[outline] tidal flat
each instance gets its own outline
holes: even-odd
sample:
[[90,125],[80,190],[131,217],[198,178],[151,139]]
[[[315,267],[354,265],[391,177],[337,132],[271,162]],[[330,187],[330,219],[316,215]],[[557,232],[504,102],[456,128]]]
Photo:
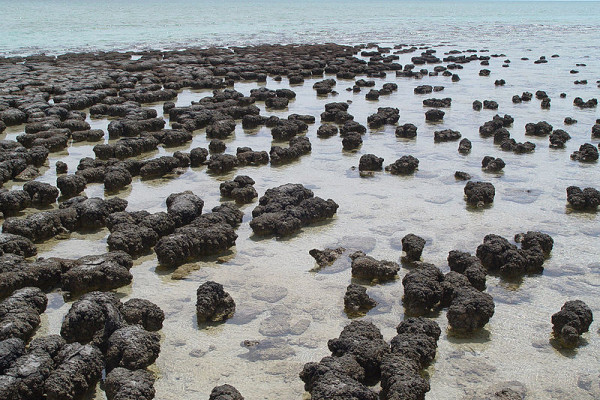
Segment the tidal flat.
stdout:
[[[587,142],[597,152],[600,135],[598,107],[589,101],[598,95],[598,57],[565,49],[557,54],[489,48],[472,49],[446,43],[414,44],[385,43],[344,46],[331,44],[190,49],[180,51],[106,52],[0,59],[0,119],[4,121],[3,161],[41,146],[49,151],[42,163],[3,163],[4,191],[21,192],[27,179],[57,186],[61,176],[83,176],[83,189],[65,184],[57,201],[40,206],[33,199],[14,205],[13,197],[5,196],[3,232],[29,234],[38,252],[26,259],[75,259],[126,249],[132,259],[129,282],[109,288],[123,303],[133,298],[148,299],[164,312],[158,359],[149,364],[157,399],[208,398],[213,387],[230,383],[247,399],[309,398],[299,374],[305,364],[330,355],[327,344],[353,320],[372,321],[388,343],[407,316],[402,279],[421,265],[403,260],[402,238],[411,233],[426,240],[420,260],[449,273],[448,253],[455,249],[475,254],[487,234],[497,234],[516,246],[515,235],[535,230],[550,235],[555,242],[540,271],[509,278],[488,269],[485,292],[493,297],[495,312],[483,329],[459,334],[448,325],[447,308],[435,304],[422,315],[441,327],[435,358],[422,374],[431,387],[425,398],[496,398],[489,394],[507,387],[525,398],[559,398],[594,399],[600,397],[597,363],[600,352],[599,328],[595,321],[573,349],[564,349],[553,338],[551,318],[567,300],[583,300],[597,315],[600,280],[598,213],[595,206],[579,211],[567,202],[567,186],[600,189],[597,160],[571,155]],[[203,214],[225,203],[244,213],[241,221],[194,245],[177,263],[154,251],[168,230],[152,242],[142,238],[137,248],[127,241],[111,243],[112,214],[124,211],[106,206],[84,225],[80,209],[71,225],[49,230],[36,227],[8,232],[7,221],[74,208],[81,197],[126,200],[125,212],[176,215],[166,203],[169,195],[190,191],[203,201]],[[320,198],[333,200],[338,206],[333,216],[306,218],[309,223],[273,234],[256,234],[249,222],[265,191],[290,183],[300,184]],[[346,253],[333,264],[319,269],[309,250],[337,247],[400,264],[397,278],[382,282],[353,278],[351,262]],[[23,340],[60,334],[66,315],[80,295],[66,291],[64,264],[55,284],[45,288],[48,304],[36,331]],[[234,316],[216,324],[197,322],[196,289],[208,280],[220,283],[236,303]],[[407,155],[419,160],[415,172],[398,175],[385,171],[359,171],[360,158],[369,153],[381,158],[384,167]],[[496,192],[491,204],[469,204],[464,197],[465,181],[455,179],[455,171],[467,172],[473,181],[491,182]],[[344,294],[349,283],[361,284],[377,305],[364,314],[348,316],[344,309]],[[241,175],[252,177],[257,196],[243,205],[221,195],[220,185]],[[514,119],[504,127],[514,145],[479,130],[497,114]],[[98,145],[118,146],[131,139],[146,140],[142,151],[128,150],[115,157],[99,158]],[[283,162],[273,163],[274,145],[285,149],[297,137],[309,138],[310,151],[289,152]],[[459,140],[435,140],[441,130],[457,131],[473,145],[468,153],[458,153]],[[398,110],[399,120],[374,127],[371,116],[384,107]],[[327,123],[322,115],[330,103],[347,104],[347,114]],[[270,162],[241,161],[239,147],[268,153]],[[562,147],[550,146],[549,134],[561,129],[571,136]],[[213,138],[224,142],[227,162],[208,150]],[[92,378],[90,398],[105,399],[105,387]],[[500,171],[481,167],[485,156],[503,159]],[[405,123],[416,126],[416,137],[399,137],[396,130]],[[335,125],[341,132],[329,137],[316,134],[323,124]],[[534,136],[526,124],[550,123],[550,130]],[[343,141],[354,130],[362,142],[344,148]],[[427,110],[443,110],[441,121],[426,121]],[[192,149],[205,148],[205,159],[193,164]],[[1,279],[8,281],[11,268],[5,258]],[[517,143],[535,144],[526,152],[515,151]],[[110,287],[90,283],[82,292]],[[68,173],[57,173],[58,161],[66,163]],[[437,107],[424,106],[426,99],[449,99],[433,102]],[[80,133],[101,129],[102,137]],[[473,101],[482,101],[482,109],[475,111]],[[119,174],[107,185],[108,172]],[[330,89],[319,95],[314,85]],[[346,127],[351,120],[365,128]],[[524,92],[532,93],[531,100],[521,100]],[[133,237],[142,230],[134,228],[127,234]],[[174,252],[183,255],[174,238]],[[191,223],[179,221],[177,230]],[[378,383],[367,390],[380,391]]]

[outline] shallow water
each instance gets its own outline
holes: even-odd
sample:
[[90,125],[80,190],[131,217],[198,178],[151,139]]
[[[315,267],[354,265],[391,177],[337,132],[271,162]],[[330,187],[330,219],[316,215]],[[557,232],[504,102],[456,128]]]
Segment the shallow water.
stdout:
[[[260,196],[268,189],[288,182],[301,183],[312,189],[317,196],[334,199],[340,206],[333,221],[308,227],[290,238],[255,238],[248,224],[255,203],[241,207],[245,214],[234,249],[221,256],[183,266],[174,271],[159,269],[154,255],[143,256],[133,264],[133,285],[117,290],[125,300],[131,297],[149,298],[166,312],[161,353],[153,369],[157,375],[157,399],[206,398],[215,385],[232,384],[248,399],[301,398],[306,395],[298,375],[304,363],[328,356],[327,344],[349,321],[343,311],[343,296],[351,278],[347,260],[317,272],[307,250],[336,245],[363,249],[374,257],[398,261],[402,254],[400,239],[411,232],[427,239],[423,259],[448,270],[445,259],[452,248],[474,252],[488,232],[508,237],[529,230],[540,230],[554,237],[555,247],[542,275],[525,277],[519,285],[488,276],[488,291],[494,298],[497,311],[483,332],[471,337],[456,337],[447,332],[445,310],[431,316],[443,329],[436,360],[428,370],[432,399],[459,399],[501,381],[520,381],[532,399],[592,399],[600,397],[598,367],[600,340],[597,323],[583,336],[585,345],[572,353],[558,351],[550,344],[551,316],[566,300],[581,299],[597,314],[600,310],[597,294],[600,287],[598,214],[568,212],[565,188],[570,185],[598,187],[598,165],[570,161],[569,154],[590,139],[591,126],[599,115],[597,109],[581,110],[572,105],[573,97],[597,97],[598,55],[586,56],[584,49],[557,48],[549,64],[534,65],[532,61],[545,53],[492,47],[490,54],[503,51],[507,56],[490,60],[491,77],[478,77],[479,63],[465,64],[457,84],[442,76],[416,80],[388,75],[388,79],[375,79],[377,89],[386,81],[398,83],[398,91],[375,102],[366,101],[363,93],[346,92],[354,81],[338,80],[336,97],[316,97],[312,79],[291,87],[298,95],[285,111],[267,112],[261,102],[261,115],[313,114],[318,117],[328,101],[352,101],[349,110],[361,124],[379,107],[391,106],[400,108],[400,124],[410,122],[419,126],[416,140],[396,139],[393,126],[368,131],[359,152],[343,152],[340,137],[316,138],[318,123],[308,128],[313,152],[288,165],[239,168],[231,173],[217,176],[207,173],[206,167],[186,169],[180,176],[147,181],[135,177],[132,186],[117,194],[129,201],[128,210],[165,211],[165,198],[172,193],[190,189],[204,199],[206,211],[220,203],[219,183],[241,173],[253,177]],[[470,104],[476,99],[496,100],[500,105],[498,112],[511,114],[516,120],[509,130],[517,141],[531,140],[538,146],[533,154],[517,155],[501,151],[492,140],[479,137],[478,127],[497,113],[489,110],[473,111]],[[238,304],[235,316],[222,325],[198,327],[195,315],[195,291],[206,279],[222,283]],[[399,280],[369,287],[368,292],[379,304],[364,317],[380,327],[386,340],[390,340],[404,315],[401,278],[408,270],[402,267]],[[106,251],[107,229],[88,235],[73,233],[68,240],[51,240],[39,246],[39,256],[77,257]],[[368,152],[384,158],[386,166],[407,153],[421,160],[415,176],[401,177],[382,172],[363,178],[355,168],[361,155]],[[497,200],[487,209],[468,209],[463,198],[464,182],[454,181],[455,170],[469,171],[474,178],[494,182]],[[524,137],[524,124],[544,120],[572,134],[565,150],[548,149],[548,139]],[[237,125],[235,135],[226,140],[228,154],[241,145],[268,151],[273,142],[268,128],[246,131]],[[50,154],[49,168],[39,180],[55,184],[54,162],[64,160],[73,172],[82,156],[93,156],[93,144],[75,144],[63,152]],[[59,293],[52,293],[38,335],[59,333],[62,319],[70,306]],[[431,97],[452,97],[452,105],[441,124],[425,123],[422,100]],[[469,156],[458,155],[457,142],[433,143],[433,131],[448,128],[458,130],[474,144]],[[541,110],[539,100],[513,105],[511,95],[545,89],[552,99],[552,110]],[[507,165],[503,174],[482,173],[480,164],[484,155],[502,156]],[[145,158],[208,145],[203,130],[198,130],[189,146],[161,149]],[[266,340],[272,351],[252,355],[240,344],[245,340]],[[176,103],[186,105],[212,92],[183,90]],[[444,92],[414,96],[413,88],[420,84],[445,85]],[[86,196],[105,196],[102,184],[89,184]],[[247,95],[257,83],[236,83],[235,89]],[[578,61],[588,63],[577,76],[567,73]],[[273,90],[290,85],[268,79],[266,86]],[[106,129],[108,119],[91,120],[92,127]],[[580,121],[576,125],[565,127],[562,121],[568,115]],[[23,127],[9,130],[5,137],[13,139]],[[589,79],[590,85],[573,85],[573,79]],[[506,79],[505,87],[494,87],[494,79]],[[506,57],[512,60],[509,68],[500,67]],[[402,55],[399,63],[406,64],[412,55]],[[439,55],[455,47],[437,47]],[[564,100],[557,95],[564,90],[569,95]],[[162,112],[162,103],[151,106]],[[95,399],[105,398],[100,389]]]

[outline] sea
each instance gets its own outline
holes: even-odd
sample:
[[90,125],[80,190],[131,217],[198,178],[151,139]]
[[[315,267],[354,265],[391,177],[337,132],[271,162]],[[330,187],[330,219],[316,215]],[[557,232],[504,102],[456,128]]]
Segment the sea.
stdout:
[[[575,212],[567,206],[565,189],[571,185],[600,188],[599,163],[579,163],[569,158],[586,141],[598,146],[598,139],[591,139],[591,128],[600,116],[597,108],[583,109],[573,106],[573,98],[600,98],[600,2],[325,0],[172,1],[0,0],[0,56],[59,55],[67,52],[130,51],[134,60],[146,49],[181,49],[211,46],[244,46],[269,43],[407,44],[436,50],[440,58],[450,51],[477,50],[479,55],[495,55],[485,67],[473,62],[456,71],[462,80],[453,83],[449,77],[398,78],[392,73],[374,80],[378,89],[386,82],[398,83],[398,91],[371,102],[351,90],[354,80],[337,79],[336,95],[317,96],[312,85],[323,77],[308,78],[301,86],[269,77],[265,83],[237,82],[233,88],[247,95],[256,87],[289,88],[298,94],[287,109],[274,111],[257,102],[262,115],[312,114],[318,118],[306,134],[312,144],[312,153],[283,166],[244,167],[223,175],[208,174],[205,167],[189,168],[177,175],[153,180],[136,179],[117,195],[129,201],[128,211],[166,211],[165,199],[172,193],[190,190],[202,197],[207,211],[225,201],[220,195],[219,184],[238,175],[250,175],[260,196],[268,189],[286,183],[302,183],[320,197],[334,199],[340,206],[334,220],[307,227],[289,238],[256,237],[248,225],[256,202],[240,207],[245,214],[235,247],[224,254],[181,266],[175,271],[159,267],[153,253],[134,260],[132,284],[115,291],[123,301],[138,296],[155,302],[165,313],[160,356],[150,369],[155,375],[157,400],[206,399],[215,385],[232,384],[249,400],[308,399],[298,375],[304,364],[328,356],[327,340],[336,337],[351,320],[344,312],[343,294],[352,280],[348,258],[318,271],[309,249],[340,246],[361,250],[376,258],[401,262],[403,236],[412,232],[427,240],[422,259],[448,271],[446,259],[450,249],[474,252],[487,234],[495,233],[512,241],[515,234],[535,229],[552,235],[555,246],[541,273],[514,282],[488,275],[486,291],[495,298],[495,314],[485,328],[473,335],[460,335],[447,328],[446,309],[428,314],[442,329],[436,359],[424,373],[431,385],[427,400],[480,399],[508,386],[530,399],[600,400],[600,330],[596,320],[574,351],[560,348],[552,338],[551,316],[568,300],[581,299],[600,317],[600,215],[595,212]],[[398,107],[401,124],[412,123],[418,127],[417,139],[396,138],[393,125],[367,131],[359,151],[343,152],[340,137],[318,138],[316,133],[325,103],[350,102],[349,112],[362,124],[380,107]],[[402,278],[413,267],[403,264],[397,280],[385,283],[362,283],[378,305],[363,318],[377,325],[388,342],[395,336],[397,324],[405,318]],[[237,303],[235,316],[221,325],[199,325],[195,316],[196,288],[208,279],[221,283]],[[38,256],[74,258],[107,252],[107,228],[90,234],[73,233],[38,245]],[[537,150],[529,155],[504,152],[489,138],[480,137],[478,128],[496,114],[511,114],[515,120],[509,131],[518,142],[533,141]],[[384,158],[384,166],[409,153],[421,161],[415,175],[397,176],[382,172],[362,177],[356,168],[361,155],[371,153]],[[467,207],[463,195],[464,184],[453,177],[457,169],[494,184],[497,193],[493,205],[483,208]],[[94,157],[93,143],[81,142],[51,155],[38,180],[56,184],[55,161],[65,161],[72,174],[82,157]],[[238,123],[234,135],[225,140],[228,154],[243,146],[268,151],[275,143],[268,127],[246,130]],[[54,290],[37,335],[57,334],[73,300]],[[525,124],[540,120],[567,131],[572,138],[563,149],[550,149],[547,138],[525,137]],[[452,97],[442,123],[426,123],[422,100],[432,97]],[[473,149],[469,155],[458,155],[456,142],[434,143],[434,131],[453,128],[472,141]],[[197,130],[191,143],[142,155],[142,160],[209,145],[203,130]],[[539,99],[514,105],[512,96],[544,89],[552,100],[550,109],[541,109]],[[213,94],[211,90],[182,89],[175,101],[181,107]],[[480,169],[483,156],[501,157],[507,164],[501,173],[489,173]],[[443,92],[415,96],[414,87],[425,84],[445,86]],[[472,101],[495,100],[499,110],[473,111]],[[101,184],[89,184],[84,193],[89,197],[110,197]],[[91,128],[106,130],[111,119],[88,117]],[[14,140],[25,127],[9,127],[0,138]],[[143,105],[154,109],[170,123],[161,103]],[[89,398],[106,399],[100,384]],[[398,63],[407,64],[416,53],[401,54]],[[8,182],[4,188],[19,189],[23,182]],[[578,124],[565,126],[564,117],[576,118]],[[481,68],[491,69],[490,77],[478,76]],[[260,351],[254,351],[245,344],[260,342]],[[505,79],[506,85],[495,86],[495,79]],[[543,56],[549,63],[533,64]]]
[[320,0],[291,1],[287,0],[177,0],[173,1],[141,0],[122,1],[114,0],[23,0],[19,1],[1,0],[0,55],[18,55],[38,53],[57,54],[82,51],[186,48],[192,46],[225,46],[270,43],[321,43],[332,42],[347,44],[366,42],[459,43],[465,46],[499,45],[522,49],[534,46],[550,50],[558,45],[591,52],[596,49],[600,38],[599,20],[600,2],[556,1],[482,1]]

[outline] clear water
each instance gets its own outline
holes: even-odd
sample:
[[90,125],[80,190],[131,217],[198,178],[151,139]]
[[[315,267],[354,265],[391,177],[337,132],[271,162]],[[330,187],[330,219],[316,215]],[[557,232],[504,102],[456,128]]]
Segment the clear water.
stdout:
[[[117,290],[125,299],[142,296],[158,304],[166,313],[161,353],[155,365],[157,399],[206,398],[214,386],[229,383],[238,388],[247,399],[304,398],[303,384],[297,376],[304,363],[328,356],[327,339],[336,337],[349,320],[343,312],[343,294],[351,279],[348,263],[316,273],[308,249],[337,245],[364,249],[378,259],[400,260],[400,238],[411,232],[427,238],[423,259],[448,271],[445,260],[450,249],[474,251],[487,233],[495,233],[510,238],[519,231],[540,230],[554,236],[555,247],[543,273],[513,285],[489,276],[488,291],[496,301],[496,313],[484,331],[474,337],[458,338],[448,333],[445,311],[430,316],[442,326],[437,358],[429,370],[432,399],[461,399],[499,382],[520,381],[531,399],[600,399],[600,335],[597,321],[583,337],[584,345],[573,352],[558,351],[550,343],[551,317],[568,299],[581,299],[599,314],[600,264],[600,232],[598,214],[568,212],[564,189],[571,184],[600,187],[598,165],[572,162],[568,155],[590,139],[591,126],[600,115],[596,109],[580,110],[572,105],[573,97],[597,98],[600,58],[597,52],[598,3],[506,3],[378,2],[314,3],[314,7],[268,2],[214,3],[210,12],[201,12],[205,2],[137,3],[120,4],[118,13],[107,3],[21,2],[8,11],[33,19],[32,11],[49,7],[47,28],[63,31],[45,42],[28,23],[28,38],[1,42],[8,52],[38,51],[63,52],[69,49],[173,46],[208,43],[229,44],[284,41],[405,42],[453,43],[438,47],[438,54],[451,49],[489,48],[491,53],[505,53],[507,57],[491,60],[491,77],[478,77],[479,64],[466,64],[458,84],[440,76],[417,80],[398,78],[376,79],[378,89],[386,81],[397,82],[398,91],[375,102],[366,101],[363,95],[345,91],[354,82],[338,80],[338,97],[316,97],[311,80],[292,88],[298,96],[285,111],[267,113],[261,103],[261,115],[320,114],[326,102],[352,100],[349,111],[361,123],[380,106],[399,107],[400,122],[418,125],[417,140],[396,139],[393,127],[368,131],[358,153],[343,152],[339,137],[317,139],[318,122],[306,133],[313,145],[312,153],[289,165],[241,168],[224,176],[209,175],[204,167],[187,170],[181,176],[149,181],[135,181],[118,195],[129,200],[128,210],[162,211],[168,194],[190,189],[202,197],[208,210],[221,202],[218,183],[244,173],[255,179],[258,192],[289,182],[306,184],[320,197],[334,199],[340,206],[337,216],[329,223],[309,227],[287,239],[255,238],[248,224],[254,204],[244,206],[244,223],[239,227],[236,247],[220,257],[184,265],[173,272],[159,269],[154,255],[135,261],[133,285]],[[478,127],[494,115],[494,111],[473,112],[471,104],[473,100],[497,100],[500,112],[516,118],[510,134],[518,141],[532,140],[538,146],[532,155],[506,153],[478,135]],[[199,328],[195,319],[195,290],[206,279],[222,283],[238,304],[235,316],[222,325]],[[388,341],[404,316],[401,279],[368,288],[368,293],[380,304],[365,317],[379,326]],[[51,240],[40,246],[39,256],[77,257],[106,251],[107,229],[91,235],[72,234],[70,240]],[[412,177],[400,177],[381,172],[364,179],[352,168],[366,152],[385,158],[385,165],[408,153],[420,159],[419,171]],[[497,195],[493,207],[473,211],[465,206],[462,183],[453,180],[456,169],[494,183]],[[547,140],[524,137],[524,124],[542,120],[571,133],[572,139],[563,150],[549,149]],[[247,131],[238,126],[234,136],[227,140],[229,154],[241,145],[268,151],[272,143],[269,128]],[[71,305],[53,292],[39,334],[58,333],[63,317]],[[452,97],[453,103],[441,124],[425,124],[422,100],[429,97]],[[473,152],[467,156],[457,154],[457,143],[433,143],[433,131],[446,128],[458,130],[473,142]],[[81,156],[93,156],[91,144],[77,144],[50,156],[49,166],[62,159],[73,172]],[[279,359],[253,361],[241,341],[272,339]],[[552,109],[542,111],[538,101],[513,105],[511,95],[545,89],[552,99]],[[503,174],[482,173],[479,165],[484,155],[502,156],[507,165]],[[443,93],[416,97],[412,89],[419,84],[445,85]],[[183,90],[176,101],[183,106],[211,92]],[[105,196],[102,185],[92,183],[86,190],[87,196]],[[209,143],[201,129],[186,150]],[[238,83],[234,88],[248,95],[257,83]],[[534,65],[531,60],[557,53],[548,64]],[[53,166],[39,180],[56,183]],[[89,120],[94,128],[107,128],[108,119]],[[290,85],[268,79],[266,86],[276,90]],[[588,64],[575,76],[568,73],[579,61]],[[562,121],[568,115],[580,121],[566,128]],[[14,138],[24,127],[10,129],[3,137]],[[495,78],[508,81],[505,87],[494,87]],[[146,157],[168,154],[178,149],[161,150]],[[589,85],[573,85],[574,79],[588,79]],[[96,40],[87,22],[95,19]],[[505,58],[512,60],[509,68],[500,67]],[[207,26],[206,20],[229,22]],[[78,32],[75,38],[65,32],[70,28]],[[313,20],[310,31],[301,24]],[[404,55],[399,62],[407,63],[411,55]],[[162,111],[162,104],[149,105]],[[99,389],[96,399],[105,398]]]

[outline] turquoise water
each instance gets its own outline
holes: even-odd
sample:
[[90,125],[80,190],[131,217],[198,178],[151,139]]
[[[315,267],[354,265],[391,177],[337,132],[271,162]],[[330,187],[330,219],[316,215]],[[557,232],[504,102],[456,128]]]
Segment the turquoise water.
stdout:
[[450,42],[474,46],[502,45],[524,49],[532,46],[548,48],[576,43],[580,49],[594,49],[600,39],[600,2],[548,2],[434,1],[358,0],[302,1],[234,0],[116,1],[25,0],[19,1],[0,0],[0,55],[19,55],[43,52],[53,54],[71,51],[177,48],[193,46],[257,44],[262,43],[300,43],[333,42],[353,44],[366,41],[389,42]]

